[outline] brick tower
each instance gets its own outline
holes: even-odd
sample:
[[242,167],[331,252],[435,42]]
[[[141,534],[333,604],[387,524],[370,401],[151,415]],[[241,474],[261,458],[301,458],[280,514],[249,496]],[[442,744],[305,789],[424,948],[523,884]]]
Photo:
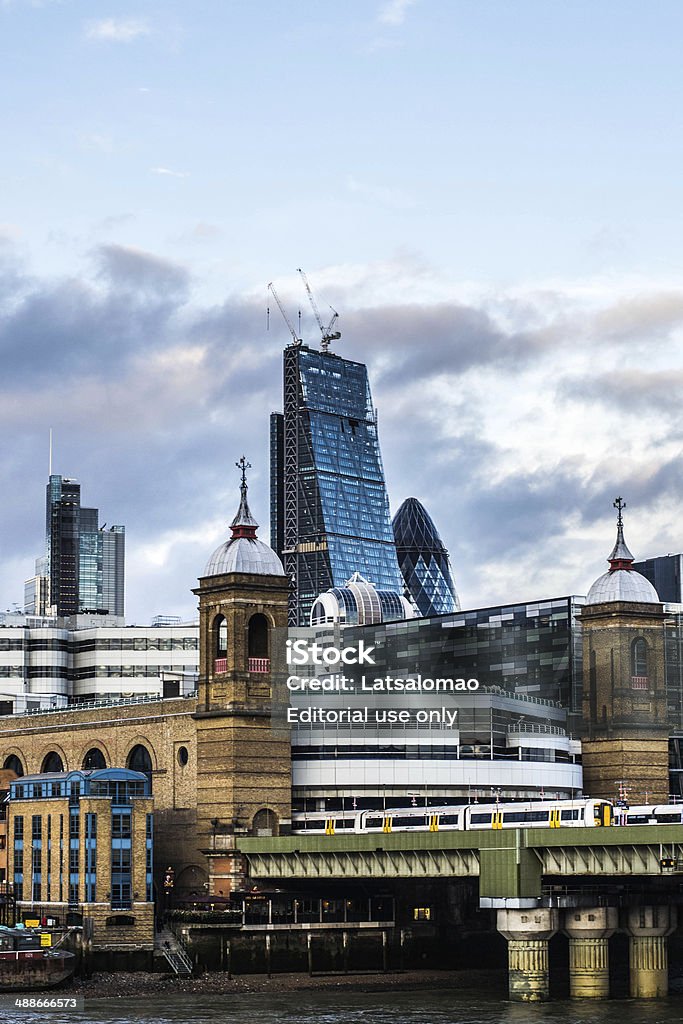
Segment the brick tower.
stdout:
[[614,503],[618,511],[616,543],[608,559],[611,568],[590,587],[581,617],[583,628],[583,760],[584,792],[589,796],[615,800],[625,792],[630,804],[668,802],[668,729],[664,663],[664,609],[652,584],[632,568],[633,557],[624,540],[622,512],[626,505],[618,497]]
[[198,845],[209,857],[209,892],[226,894],[239,882],[240,858],[234,851],[242,834],[288,833],[291,823],[291,751],[288,731],[273,718],[274,673],[272,669],[277,657],[277,634],[281,640],[286,635],[289,581],[275,552],[256,536],[258,525],[248,507],[246,473],[249,465],[243,457],[237,465],[242,474],[240,507],[231,525],[232,536],[213,553],[194,593],[199,597],[200,633],[200,674],[197,713],[197,817]]

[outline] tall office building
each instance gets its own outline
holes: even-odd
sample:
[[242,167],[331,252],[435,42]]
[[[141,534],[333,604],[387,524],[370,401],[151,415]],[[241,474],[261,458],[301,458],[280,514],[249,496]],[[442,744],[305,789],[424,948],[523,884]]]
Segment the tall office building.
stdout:
[[46,556],[36,561],[36,576],[25,583],[25,611],[32,614],[50,614],[62,617],[88,613],[124,616],[125,530],[124,526],[113,526],[108,529],[99,526],[99,509],[81,507],[81,485],[77,480],[50,474],[46,495]]
[[407,593],[415,604],[421,617],[451,613],[461,609],[453,580],[448,553],[432,520],[425,508],[416,498],[410,497],[403,502],[393,520],[393,528],[399,563]]
[[307,625],[313,601],[323,592],[342,585],[358,571],[378,589],[399,592],[403,589],[391,524],[374,409],[365,365],[326,351],[318,351],[301,344],[291,344],[284,351],[284,413],[271,416],[271,546],[278,552],[293,583],[290,616],[290,625]]
[[82,523],[80,538],[79,597],[79,613],[93,612],[124,616],[125,527],[118,525],[107,528],[97,526],[98,509],[82,509],[81,513],[95,513],[94,521]]
[[683,603],[683,554],[669,554],[633,563],[633,569],[645,577],[654,586],[661,601],[672,603]]
[[58,475],[50,475],[46,492],[46,540],[47,576],[49,580],[50,603],[53,614],[61,616],[74,615],[78,613],[80,549],[80,482]]

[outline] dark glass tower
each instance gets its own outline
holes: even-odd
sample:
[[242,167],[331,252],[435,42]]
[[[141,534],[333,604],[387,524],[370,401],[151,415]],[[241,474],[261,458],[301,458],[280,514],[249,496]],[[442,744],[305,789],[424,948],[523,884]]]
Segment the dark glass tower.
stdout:
[[47,487],[46,504],[46,553],[44,572],[49,581],[49,604],[53,614],[61,617],[86,612],[124,616],[125,537],[124,526],[112,526],[108,531],[98,525],[99,509],[81,507],[81,486],[78,481],[51,474]]
[[447,551],[431,518],[422,504],[412,496],[403,502],[393,520],[393,529],[400,568],[408,595],[415,603],[421,616],[432,616],[461,610],[453,579]]
[[632,563],[633,569],[647,578],[653,585],[662,601],[674,603],[683,603],[683,554],[670,554]]
[[47,487],[46,496],[46,522],[47,572],[49,580],[50,603],[55,614],[60,616],[73,615],[78,612],[80,554],[80,485],[78,481],[51,474]]
[[278,552],[293,583],[290,625],[306,625],[314,599],[322,592],[345,583],[357,571],[379,589],[401,592],[402,584],[393,537],[376,424],[366,366],[326,351],[317,351],[303,345],[291,345],[284,351],[284,414],[273,414],[271,421],[271,546]]

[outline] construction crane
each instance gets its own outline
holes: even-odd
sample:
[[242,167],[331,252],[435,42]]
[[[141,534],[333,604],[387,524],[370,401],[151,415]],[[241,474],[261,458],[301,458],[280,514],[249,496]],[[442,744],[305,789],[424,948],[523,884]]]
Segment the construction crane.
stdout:
[[292,337],[294,346],[302,346],[302,341],[298,336],[283,306],[272,282],[268,284],[268,289],[272,294]]
[[323,351],[328,351],[330,342],[341,338],[341,332],[337,331],[334,333],[332,329],[338,317],[338,313],[330,306],[333,316],[326,328],[323,324],[319,310],[306,276],[302,269],[298,267],[298,273],[300,274],[308,294],[309,300],[312,308],[322,336],[321,347]]

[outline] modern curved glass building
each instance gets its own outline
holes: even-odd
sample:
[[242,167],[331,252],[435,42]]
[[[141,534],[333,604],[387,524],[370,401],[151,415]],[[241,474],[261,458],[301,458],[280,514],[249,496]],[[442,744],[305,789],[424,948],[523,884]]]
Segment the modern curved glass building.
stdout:
[[380,590],[401,592],[402,582],[396,554],[377,431],[377,419],[372,401],[366,366],[328,351],[317,351],[305,345],[290,345],[284,351],[284,413],[271,416],[271,546],[278,553],[293,584],[290,608],[290,625],[308,625],[312,605],[318,596],[331,587],[342,587],[356,570]]
[[407,592],[415,604],[420,615],[426,617],[460,611],[460,604],[456,591],[447,551],[430,516],[419,500],[411,496],[403,502],[393,520],[393,528],[399,564]]
[[414,611],[410,603],[397,592],[377,589],[359,573],[354,573],[344,586],[332,588],[318,597],[312,606],[310,622],[312,627],[335,624],[344,625],[357,625],[374,624],[409,619],[414,617]]

